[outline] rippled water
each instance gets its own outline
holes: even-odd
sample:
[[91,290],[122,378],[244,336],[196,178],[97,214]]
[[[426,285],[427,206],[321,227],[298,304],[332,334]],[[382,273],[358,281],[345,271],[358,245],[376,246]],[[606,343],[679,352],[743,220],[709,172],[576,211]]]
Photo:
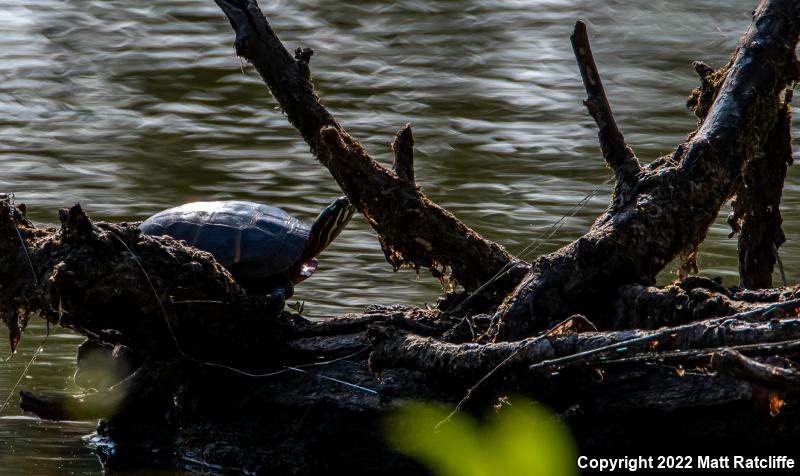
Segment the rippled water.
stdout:
[[[581,103],[584,95],[568,39],[575,19],[588,19],[597,61],[625,137],[644,161],[672,151],[695,123],[683,105],[686,95],[698,82],[688,63],[693,58],[721,66],[749,22],[754,0],[590,1],[526,0],[350,1],[285,0],[265,3],[264,10],[288,47],[307,46],[317,51],[312,61],[313,81],[327,106],[375,156],[388,163],[393,133],[407,121],[413,124],[417,147],[417,176],[426,193],[489,238],[517,253],[593,191],[600,189],[552,238],[541,243],[535,254],[552,251],[583,233],[608,202],[609,188],[593,125]],[[26,6],[14,1],[0,0],[0,191],[14,191],[38,223],[54,223],[57,209],[79,201],[96,220],[139,220],[163,208],[199,199],[241,199],[271,202],[309,221],[340,192],[325,169],[316,163],[250,68],[243,68],[233,54],[231,28],[213,2],[196,0],[151,2],[38,0]],[[392,274],[366,221],[358,217],[322,257],[317,275],[296,290],[311,317],[320,317],[358,310],[371,303],[422,303],[435,301],[439,286],[426,277],[418,281],[411,270]],[[4,475],[96,474],[102,469],[80,437],[93,431],[93,423],[44,423],[20,414],[15,396],[0,416],[0,471]],[[78,336],[57,329],[20,385],[27,390],[69,389]],[[788,243],[781,249],[791,283],[798,281],[800,249],[800,180],[791,168],[783,204]],[[735,243],[720,220],[701,249],[700,264],[706,272],[736,283]],[[6,398],[45,332],[38,322],[25,337],[20,354],[0,367],[0,402]]]

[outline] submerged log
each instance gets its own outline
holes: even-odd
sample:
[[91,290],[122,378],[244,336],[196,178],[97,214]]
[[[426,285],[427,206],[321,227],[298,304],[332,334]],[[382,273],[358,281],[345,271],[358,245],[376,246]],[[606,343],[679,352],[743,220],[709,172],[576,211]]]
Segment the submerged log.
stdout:
[[424,474],[426,469],[394,451],[384,439],[386,412],[408,400],[438,400],[460,411],[480,413],[498,398],[517,392],[542,401],[560,414],[574,431],[582,453],[610,452],[625,444],[627,450],[662,454],[672,448],[724,451],[790,450],[800,432],[796,373],[791,363],[800,351],[800,297],[796,288],[755,291],[731,287],[703,278],[689,277],[663,288],[653,286],[656,273],[678,254],[691,259],[724,201],[742,188],[743,172],[766,148],[771,133],[786,134],[787,107],[779,95],[798,76],[794,50],[800,29],[800,5],[786,0],[765,0],[755,12],[753,23],[729,65],[718,73],[696,66],[710,86],[697,95],[700,126],[673,154],[643,168],[616,125],[589,47],[585,25],[577,23],[573,42],[589,97],[586,104],[599,129],[603,156],[618,178],[614,200],[585,236],[528,266],[476,233],[422,194],[413,175],[413,140],[408,127],[395,140],[395,173],[376,163],[322,105],[309,82],[311,50],[286,51],[253,0],[217,0],[236,31],[236,51],[254,64],[311,149],[377,231],[390,264],[432,268],[440,276],[446,266],[471,296],[485,292],[480,306],[463,306],[464,296],[448,296],[439,310],[373,306],[362,313],[314,323],[291,313],[271,311],[268,298],[248,294],[212,256],[169,238],[144,236],[134,224],[93,223],[79,205],[60,212],[60,229],[37,229],[11,197],[0,197],[0,314],[16,343],[31,312],[105,345],[127,349],[126,368],[110,357],[111,378],[82,395],[22,395],[23,408],[47,419],[103,418],[97,433],[115,442],[114,451],[104,455],[110,468],[146,460],[153,464],[254,474]]

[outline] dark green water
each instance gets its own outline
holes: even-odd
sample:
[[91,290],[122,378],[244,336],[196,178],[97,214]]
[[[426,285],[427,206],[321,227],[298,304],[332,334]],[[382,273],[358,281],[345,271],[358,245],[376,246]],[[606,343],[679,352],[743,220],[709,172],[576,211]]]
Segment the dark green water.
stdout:
[[[351,1],[285,0],[262,3],[276,30],[290,49],[300,45],[314,48],[313,77],[324,102],[373,155],[388,163],[393,133],[406,122],[413,123],[417,146],[417,176],[426,193],[481,233],[517,253],[597,188],[601,190],[534,253],[553,251],[583,233],[608,201],[608,174],[598,150],[595,128],[581,103],[584,95],[568,39],[575,19],[588,19],[596,56],[617,117],[628,140],[644,161],[672,151],[695,124],[683,104],[688,91],[698,83],[688,62],[697,58],[721,66],[748,24],[755,0],[601,1],[517,0]],[[54,223],[58,208],[80,201],[96,220],[139,220],[165,207],[200,199],[243,199],[273,203],[309,221],[338,194],[336,185],[286,121],[251,68],[243,69],[233,53],[231,27],[211,0],[119,1],[0,1],[0,191],[13,191],[38,223]],[[322,257],[317,275],[296,290],[312,318],[357,311],[370,303],[433,303],[439,291],[437,282],[407,271],[392,274],[365,219],[358,217]],[[102,468],[80,437],[93,431],[94,422],[49,424],[22,415],[15,395],[0,415],[0,475],[99,474]],[[23,379],[19,388],[39,391],[70,389],[77,336],[58,329]],[[790,283],[800,279],[800,178],[791,168],[783,205],[788,243],[781,249]],[[700,264],[705,273],[736,283],[735,243],[720,220],[701,249]],[[34,321],[17,357],[0,365],[0,406],[14,386],[44,335],[42,325]]]

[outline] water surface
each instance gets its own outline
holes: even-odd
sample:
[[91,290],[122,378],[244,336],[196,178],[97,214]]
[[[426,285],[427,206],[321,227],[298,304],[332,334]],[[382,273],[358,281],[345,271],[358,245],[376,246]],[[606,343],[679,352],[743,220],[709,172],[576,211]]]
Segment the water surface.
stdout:
[[[576,18],[588,20],[596,57],[618,120],[629,142],[645,162],[671,151],[693,127],[694,119],[684,108],[685,96],[698,82],[688,62],[696,58],[720,67],[749,23],[754,0],[605,1],[517,0],[351,1],[287,0],[261,3],[287,47],[306,46],[317,51],[312,61],[313,80],[327,107],[377,158],[389,164],[392,135],[407,121],[413,125],[417,145],[416,174],[425,192],[482,234],[518,253],[565,215],[562,227],[527,258],[556,249],[583,233],[608,202],[610,171],[604,167],[592,121],[581,104],[584,94],[568,38]],[[269,202],[309,221],[340,193],[327,171],[316,163],[251,68],[245,67],[234,57],[230,25],[211,0],[167,0],[159,2],[38,0],[28,3],[0,0],[0,190],[15,192],[37,223],[54,223],[57,209],[79,201],[95,220],[140,220],[158,210],[193,200],[240,199]],[[306,302],[306,314],[317,318],[359,310],[369,304],[432,304],[439,292],[438,283],[424,275],[419,281],[413,271],[391,272],[366,221],[358,216],[323,256],[318,274],[298,288],[296,298]],[[100,474],[101,466],[80,437],[93,431],[94,422],[47,424],[21,414],[15,395],[0,416],[0,466],[3,475]],[[74,389],[70,379],[78,336],[56,329],[21,382],[20,388],[39,391]],[[788,243],[781,249],[791,283],[800,279],[800,179],[791,168],[783,204]],[[735,243],[720,220],[701,249],[700,264],[705,273],[736,283]],[[35,323],[14,360],[0,365],[0,403],[12,389],[45,333],[41,324]],[[574,206],[589,195],[584,208]]]

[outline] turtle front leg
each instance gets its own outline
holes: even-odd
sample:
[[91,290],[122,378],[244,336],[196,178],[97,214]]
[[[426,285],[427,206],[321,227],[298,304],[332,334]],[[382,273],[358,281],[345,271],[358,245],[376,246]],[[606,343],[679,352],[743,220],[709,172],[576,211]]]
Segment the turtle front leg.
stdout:
[[294,292],[294,286],[291,280],[288,280],[283,283],[275,287],[270,294],[270,300],[268,304],[270,311],[274,311],[275,314],[280,313],[285,307],[286,300],[292,296]]

